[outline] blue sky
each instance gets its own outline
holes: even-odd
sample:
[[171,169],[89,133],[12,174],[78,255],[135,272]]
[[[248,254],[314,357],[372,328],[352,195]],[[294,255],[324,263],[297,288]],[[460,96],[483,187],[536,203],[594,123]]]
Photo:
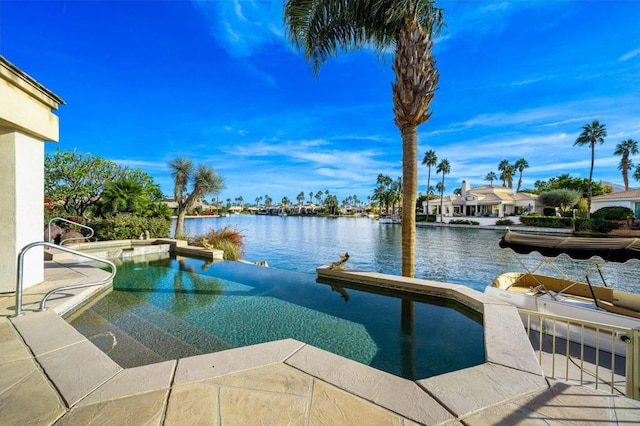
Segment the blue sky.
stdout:
[[[216,169],[227,181],[220,199],[242,197],[246,203],[268,194],[277,203],[285,196],[294,201],[299,192],[329,191],[341,200],[352,194],[364,201],[372,193],[378,173],[401,176],[401,139],[393,120],[391,97],[391,60],[382,61],[370,50],[341,55],[327,63],[315,79],[303,55],[291,47],[282,24],[282,1],[0,1],[0,54],[64,99],[68,104],[60,108],[60,143],[47,143],[46,150],[74,150],[95,154],[150,173],[168,195],[173,191],[167,161],[184,155]],[[572,146],[583,125],[597,119],[608,127],[605,144],[597,147],[594,179],[623,184],[613,151],[617,143],[629,138],[640,140],[640,1],[442,1],[447,27],[434,46],[440,79],[431,120],[419,127],[419,157],[431,148],[451,163],[451,172],[445,179],[446,193],[450,193],[466,179],[474,186],[488,183],[482,179],[504,158],[512,162],[524,157],[531,167],[524,172],[524,187],[533,187],[533,182],[566,173],[579,177],[589,177],[590,149]],[[426,192],[427,168],[420,166],[419,191]]]

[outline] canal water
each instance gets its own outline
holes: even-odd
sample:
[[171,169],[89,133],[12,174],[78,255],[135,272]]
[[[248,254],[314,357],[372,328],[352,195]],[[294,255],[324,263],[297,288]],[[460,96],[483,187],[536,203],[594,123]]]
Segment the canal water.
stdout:
[[[311,274],[315,274],[315,268],[339,260],[339,255],[349,252],[350,257],[347,268],[401,275],[401,225],[382,225],[370,218],[338,218],[289,216],[232,215],[228,217],[212,218],[190,218],[185,220],[185,233],[192,237],[205,234],[212,229],[219,229],[227,225],[235,227],[244,237],[246,259],[250,261],[266,260],[271,267]],[[543,258],[536,253],[518,256],[509,249],[501,249],[498,244],[504,231],[447,227],[417,227],[416,233],[415,277],[464,285],[482,291],[498,275],[505,272],[519,272],[524,270],[521,262],[531,270],[537,266]],[[610,263],[602,268],[604,279],[608,285],[620,290],[640,293],[640,261],[633,260],[623,265]],[[575,261],[561,255],[555,262],[568,277],[584,281],[584,269],[590,265],[582,261]],[[545,264],[539,272],[552,275],[559,274],[552,266]],[[589,275],[591,282],[598,284],[602,282],[596,272]]]

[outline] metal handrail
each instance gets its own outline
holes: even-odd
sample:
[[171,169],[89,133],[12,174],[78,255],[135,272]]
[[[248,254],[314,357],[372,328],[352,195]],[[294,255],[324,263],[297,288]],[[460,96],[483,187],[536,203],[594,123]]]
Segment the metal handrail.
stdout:
[[51,224],[55,221],[61,221],[87,229],[90,231],[89,235],[82,237],[70,238],[60,241],[60,245],[67,241],[78,240],[87,240],[91,238],[94,234],[94,230],[90,227],[64,218],[56,217],[51,219],[48,223],[48,237],[49,241],[47,242],[52,242],[51,233]]
[[111,268],[111,272],[109,276],[102,280],[94,282],[65,286],[56,288],[46,293],[41,302],[39,310],[41,311],[45,310],[45,305],[48,298],[53,294],[62,291],[105,284],[113,279],[117,271],[116,265],[111,261],[62,246],[59,246],[53,243],[42,241],[31,243],[24,247],[20,252],[18,256],[17,281],[16,288],[16,305],[14,317],[23,316],[22,307],[23,279],[24,256],[27,251],[34,247],[41,246],[45,246],[50,247],[106,264]]

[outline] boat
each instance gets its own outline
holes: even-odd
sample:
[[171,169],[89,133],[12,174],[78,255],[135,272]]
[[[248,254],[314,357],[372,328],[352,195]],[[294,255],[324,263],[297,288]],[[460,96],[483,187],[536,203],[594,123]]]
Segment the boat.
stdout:
[[393,215],[391,216],[380,216],[378,220],[379,225],[380,224],[401,224],[402,222],[401,218],[399,216]]
[[[500,244],[501,248],[509,248],[519,254],[528,254],[535,251],[544,256],[541,262],[533,271],[517,272],[508,272],[500,275],[485,289],[485,293],[514,305],[521,309],[617,327],[633,328],[640,327],[640,295],[616,290],[607,286],[600,272],[602,265],[608,262],[623,263],[632,259],[640,259],[640,238],[590,238],[525,234],[509,231],[501,239]],[[555,331],[556,336],[576,342],[584,341],[584,345],[592,347],[599,346],[601,350],[626,356],[626,343],[618,336],[612,337],[611,332],[590,330],[575,326],[568,327],[558,326]],[[538,273],[544,263],[559,267],[553,262],[560,254],[565,254],[574,259],[591,259],[584,271],[584,281],[573,279],[567,276],[557,277]],[[551,320],[538,325],[535,321],[531,328],[538,331],[553,328]],[[589,280],[589,275],[597,272],[605,286],[597,285]],[[594,260],[594,256],[600,257],[601,261]],[[524,314],[523,321],[527,321]]]

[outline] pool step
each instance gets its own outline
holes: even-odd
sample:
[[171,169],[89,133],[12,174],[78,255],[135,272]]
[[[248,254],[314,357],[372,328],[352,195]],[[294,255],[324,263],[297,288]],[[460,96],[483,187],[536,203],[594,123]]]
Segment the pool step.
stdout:
[[[123,367],[130,367],[158,362],[163,360],[172,359],[228,349],[233,346],[166,312],[151,305],[136,306],[137,297],[132,296],[126,300],[128,307],[120,308],[108,305],[106,301],[102,301],[93,306],[91,314],[85,313],[88,317],[90,324],[84,325],[74,321],[73,325],[84,334],[98,333],[101,341],[106,339],[103,333],[112,332],[118,342],[109,355]],[[112,321],[105,318],[115,316],[109,312],[115,309],[129,311],[119,313]],[[102,342],[96,345],[105,351],[106,343]],[[89,327],[97,331],[88,332]]]

